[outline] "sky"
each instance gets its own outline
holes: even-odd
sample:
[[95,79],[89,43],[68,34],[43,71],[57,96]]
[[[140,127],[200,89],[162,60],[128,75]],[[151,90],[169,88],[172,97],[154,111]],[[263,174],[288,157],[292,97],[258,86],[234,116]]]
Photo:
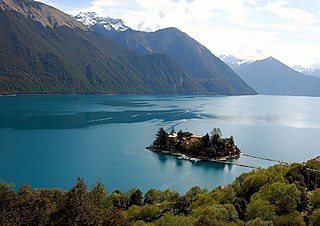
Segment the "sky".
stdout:
[[244,60],[254,60],[263,59],[271,56],[290,66],[297,65],[308,67],[318,65],[320,68],[320,0],[235,0],[120,0],[38,0],[44,3],[51,5],[71,15],[76,15],[80,12],[96,12],[101,16],[107,16],[123,20],[131,29],[146,31],[155,31],[162,28],[175,27],[186,33],[208,48],[215,56],[226,55],[233,55]]

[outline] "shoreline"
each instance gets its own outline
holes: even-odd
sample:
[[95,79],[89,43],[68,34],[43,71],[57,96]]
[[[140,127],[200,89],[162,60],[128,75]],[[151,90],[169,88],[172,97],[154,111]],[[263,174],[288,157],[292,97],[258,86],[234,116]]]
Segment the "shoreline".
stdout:
[[158,153],[168,154],[174,156],[178,156],[178,159],[185,160],[187,160],[195,163],[198,162],[202,161],[213,162],[223,163],[227,163],[229,162],[225,162],[229,159],[235,159],[240,157],[242,152],[236,155],[221,157],[213,158],[202,156],[190,156],[184,153],[183,153],[176,151],[168,151],[151,147],[146,147],[147,150]]

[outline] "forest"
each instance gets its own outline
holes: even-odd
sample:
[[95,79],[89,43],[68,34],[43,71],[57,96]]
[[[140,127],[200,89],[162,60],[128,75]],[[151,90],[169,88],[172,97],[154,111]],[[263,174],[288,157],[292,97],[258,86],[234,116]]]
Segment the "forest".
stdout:
[[89,189],[82,178],[77,178],[76,184],[68,191],[57,189],[34,189],[26,184],[15,190],[12,184],[1,181],[0,188],[0,225],[114,225],[157,226],[169,225],[174,226],[202,225],[211,226],[239,226],[304,225],[316,226],[320,224],[320,160],[316,158],[304,163],[295,163],[288,165],[275,165],[265,169],[260,168],[241,175],[231,184],[218,187],[212,190],[204,189],[197,186],[192,187],[184,194],[180,194],[176,191],[151,189],[144,193],[140,190],[135,188],[125,192],[116,190],[109,193],[101,181],[98,181]]

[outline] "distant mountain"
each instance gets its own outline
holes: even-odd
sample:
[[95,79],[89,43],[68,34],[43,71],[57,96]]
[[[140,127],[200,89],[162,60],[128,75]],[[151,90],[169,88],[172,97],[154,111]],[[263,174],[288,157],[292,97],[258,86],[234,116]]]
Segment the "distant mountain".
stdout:
[[66,14],[50,6],[31,0],[0,0],[0,93],[176,93],[203,94],[207,93],[206,89],[192,77],[178,64],[165,55],[157,54],[142,56],[120,46],[113,41],[89,30],[88,27],[77,21]]
[[244,79],[244,80],[260,94],[275,95],[292,95],[315,96],[320,96],[320,78],[305,75],[296,71],[277,60],[271,57],[266,59],[253,62],[254,63],[247,64],[235,71]]
[[294,65],[296,66],[291,67],[295,70],[306,75],[314,76],[319,77],[320,77],[320,65],[318,68],[317,66],[308,68],[302,67],[298,65]]
[[236,70],[240,67],[244,65],[244,64],[251,63],[253,62],[251,61],[247,61],[243,59],[238,58],[232,55],[220,55],[219,58],[230,67],[235,71]]
[[155,32],[144,32],[127,29],[124,31],[116,33],[107,29],[103,29],[94,25],[90,25],[91,29],[100,33],[107,37],[111,37],[115,41],[122,46],[142,55],[158,53],[167,55],[179,64],[203,86],[212,94],[234,95],[249,94],[254,94],[257,93],[240,78],[236,75],[232,69],[211,53],[208,49],[186,34],[175,28],[168,28],[159,30]]

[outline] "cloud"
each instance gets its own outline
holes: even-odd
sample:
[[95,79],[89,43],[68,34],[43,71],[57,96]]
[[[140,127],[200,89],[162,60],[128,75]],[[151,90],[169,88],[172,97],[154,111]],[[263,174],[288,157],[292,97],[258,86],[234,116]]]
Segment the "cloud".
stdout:
[[207,47],[216,55],[229,54],[248,59],[253,58],[260,59],[271,55],[288,64],[296,64],[305,65],[313,63],[315,59],[319,58],[320,47],[318,43],[320,39],[320,31],[319,26],[320,18],[319,13],[320,3],[315,1],[287,0],[192,0],[99,0],[79,1],[78,5],[67,4],[61,0],[43,0],[59,6],[59,1],[62,10],[74,15],[81,11],[95,11],[101,16],[109,16],[113,18],[122,18],[132,29],[147,31],[153,31],[167,27],[176,27],[194,38]]
[[260,7],[260,10],[263,10],[271,12],[281,18],[294,21],[299,23],[303,23],[308,24],[317,23],[318,21],[313,15],[301,9],[297,8],[292,8],[286,7],[292,2],[288,1],[276,1],[269,4],[264,7]]

